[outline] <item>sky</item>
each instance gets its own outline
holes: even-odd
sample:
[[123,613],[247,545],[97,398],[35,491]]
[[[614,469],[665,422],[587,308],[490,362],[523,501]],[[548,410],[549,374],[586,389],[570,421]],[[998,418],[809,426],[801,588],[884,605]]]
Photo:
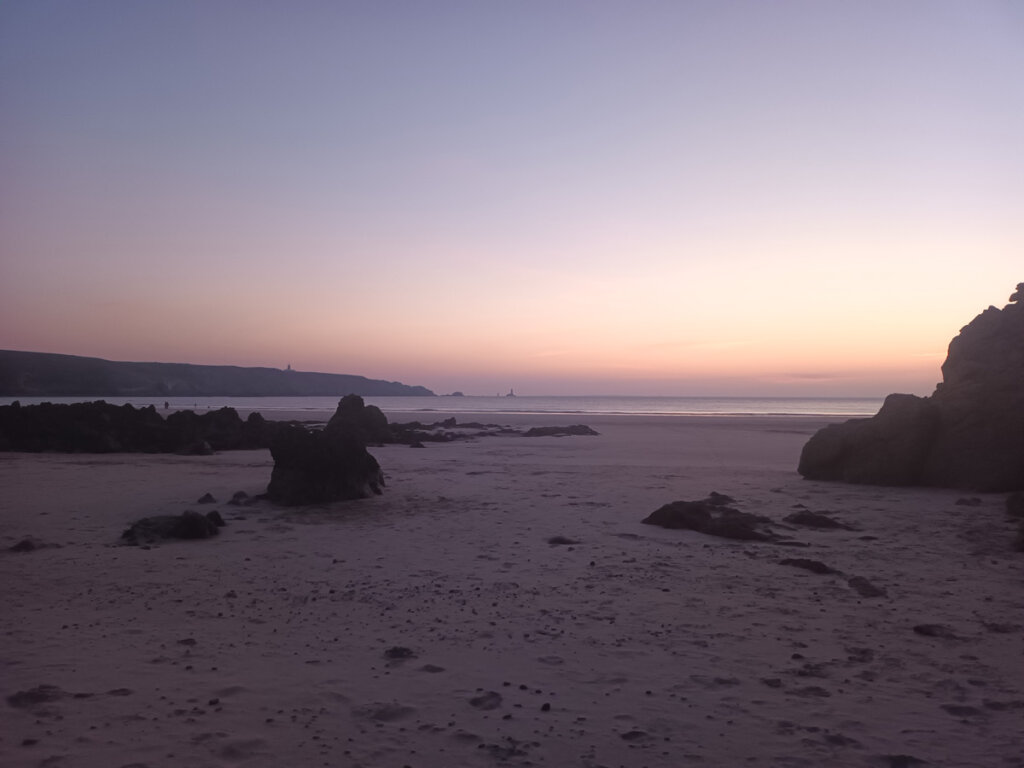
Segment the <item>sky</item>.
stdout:
[[128,360],[260,366],[354,374],[427,386],[436,392],[555,394],[876,396],[896,391],[930,394],[951,337],[988,305],[1004,306],[1024,272],[1024,3],[980,0],[513,2],[264,2],[260,0],[4,0],[0,5],[0,347]]

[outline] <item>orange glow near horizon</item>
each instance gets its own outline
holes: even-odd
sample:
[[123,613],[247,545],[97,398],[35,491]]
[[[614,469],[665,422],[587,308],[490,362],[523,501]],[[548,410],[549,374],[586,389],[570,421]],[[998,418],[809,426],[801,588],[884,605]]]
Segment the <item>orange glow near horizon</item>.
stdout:
[[1001,306],[1023,278],[1024,102],[1015,98],[1024,52],[993,5],[938,2],[927,14],[902,4],[743,4],[743,12],[717,4],[652,3],[636,14],[601,3],[481,4],[456,15],[410,5],[399,14],[372,4],[317,4],[298,15],[279,7],[244,15],[228,4],[63,5],[59,15],[33,3],[0,5],[0,169],[0,347],[117,359],[257,366],[349,373],[427,386],[435,391],[654,394],[884,394],[897,388],[930,393],[950,339],[987,305]]

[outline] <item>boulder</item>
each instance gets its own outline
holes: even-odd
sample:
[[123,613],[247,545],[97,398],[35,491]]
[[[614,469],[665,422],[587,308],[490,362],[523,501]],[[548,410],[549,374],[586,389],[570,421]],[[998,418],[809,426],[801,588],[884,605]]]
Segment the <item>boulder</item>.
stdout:
[[334,429],[308,430],[299,426],[292,426],[279,432],[270,449],[275,463],[267,490],[268,499],[276,503],[286,505],[300,505],[363,498],[373,493],[379,494],[384,483],[383,475],[376,459],[367,451],[364,443],[356,433],[345,431],[336,425]]
[[394,438],[386,416],[377,406],[366,406],[361,396],[350,394],[340,400],[335,413],[329,421],[325,430],[328,434],[345,433],[355,437],[364,444],[393,442]]
[[912,485],[918,483],[938,426],[938,413],[929,399],[905,394],[892,394],[886,398],[878,414],[871,418],[849,420],[843,423],[829,425],[812,436],[802,451],[798,468],[801,475],[814,479],[887,485]]
[[740,511],[706,499],[697,501],[676,501],[662,506],[640,522],[644,524],[653,525],[671,529],[686,529],[717,537],[739,540],[754,541],[778,541],[779,537],[769,528],[771,521],[765,517]]
[[123,532],[121,538],[126,544],[143,544],[155,542],[164,539],[181,539],[192,540],[209,538],[218,534],[220,528],[225,524],[221,516],[215,511],[203,515],[191,510],[187,510],[180,515],[159,515],[140,519]]
[[1024,490],[1024,283],[1020,283],[1004,309],[988,308],[967,325],[951,342],[942,370],[943,380],[930,397],[890,395],[876,416],[827,426],[811,437],[802,452],[797,471],[809,479],[884,485],[918,485],[957,488],[991,492]]

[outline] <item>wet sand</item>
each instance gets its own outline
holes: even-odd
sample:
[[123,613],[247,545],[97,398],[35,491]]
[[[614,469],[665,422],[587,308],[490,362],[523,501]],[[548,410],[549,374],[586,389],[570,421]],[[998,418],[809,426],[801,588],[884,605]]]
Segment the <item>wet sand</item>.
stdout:
[[[490,437],[455,443],[371,448],[388,477],[382,497],[298,509],[226,505],[234,492],[261,493],[271,474],[269,451],[226,452],[211,457],[0,454],[0,576],[4,621],[0,639],[0,764],[14,766],[493,766],[896,766],[1024,766],[1024,581],[1000,495],[980,495],[971,507],[957,491],[853,486],[805,481],[794,471],[802,444],[826,420],[800,417],[603,417],[458,415],[458,419],[531,426],[585,422],[602,434],[596,437]],[[703,498],[712,490],[733,496],[739,509],[771,517],[800,547],[726,540],[639,523],[667,501]],[[140,516],[218,509],[228,523],[216,539],[141,547],[118,546],[120,532]],[[828,513],[851,529],[819,530],[781,522],[800,509]],[[784,558],[814,559],[834,569],[828,575],[780,564]],[[6,550],[28,536],[48,546],[25,553]],[[885,593],[868,598],[857,591],[858,576]],[[195,504],[208,491],[219,503]]]

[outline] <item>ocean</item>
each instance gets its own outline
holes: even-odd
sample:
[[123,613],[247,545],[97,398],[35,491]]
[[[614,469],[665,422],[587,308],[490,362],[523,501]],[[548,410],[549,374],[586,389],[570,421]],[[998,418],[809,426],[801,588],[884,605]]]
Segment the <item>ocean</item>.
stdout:
[[[878,412],[884,398],[776,397],[677,397],[633,396],[463,396],[397,397],[364,397],[365,402],[393,414],[440,414],[466,412],[496,414],[549,414],[766,416],[779,415],[838,416],[869,416]],[[7,405],[17,400],[26,405],[44,402],[65,403],[101,400],[114,404],[130,404],[137,407],[155,405],[161,411],[166,401],[174,409],[206,410],[230,407],[240,410],[255,410],[272,420],[275,412],[308,411],[312,413],[334,412],[339,396],[296,397],[91,397],[0,398],[0,405]]]

